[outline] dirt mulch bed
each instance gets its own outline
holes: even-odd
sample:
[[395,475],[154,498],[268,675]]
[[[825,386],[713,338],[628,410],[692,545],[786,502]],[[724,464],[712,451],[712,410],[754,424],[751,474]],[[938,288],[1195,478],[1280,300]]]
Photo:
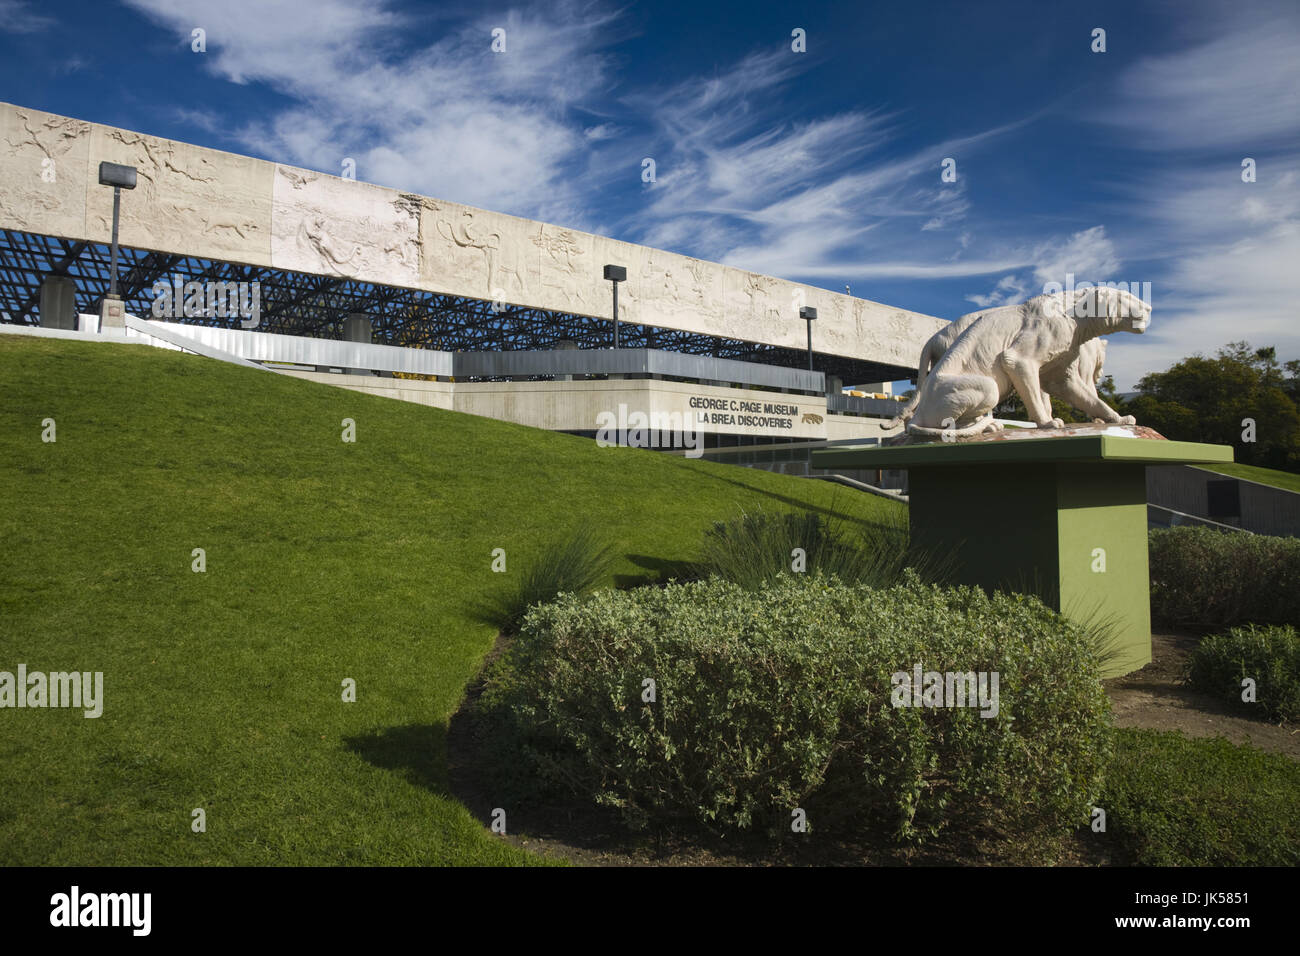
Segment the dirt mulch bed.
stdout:
[[1219,699],[1193,690],[1180,683],[1185,666],[1201,635],[1177,633],[1153,635],[1153,661],[1134,673],[1102,682],[1112,701],[1117,727],[1180,731],[1191,737],[1224,737],[1237,744],[1247,744],[1266,751],[1283,754],[1293,759],[1300,759],[1300,728],[1292,724],[1277,725],[1250,716],[1243,711],[1247,705],[1235,707]]

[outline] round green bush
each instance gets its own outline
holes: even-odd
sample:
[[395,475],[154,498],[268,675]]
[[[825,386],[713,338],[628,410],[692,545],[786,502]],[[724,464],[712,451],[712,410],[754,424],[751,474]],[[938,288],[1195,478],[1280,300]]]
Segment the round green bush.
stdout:
[[1171,626],[1228,627],[1243,623],[1282,624],[1300,622],[1300,539],[1222,532],[1202,526],[1152,530],[1149,535],[1149,556],[1152,618],[1154,623]]
[[[789,830],[794,809],[806,809],[810,826],[839,815],[855,826],[919,842],[965,814],[1005,828],[1064,830],[1087,821],[1110,751],[1109,711],[1090,637],[1033,598],[927,585],[909,572],[903,583],[883,590],[812,576],[786,576],[757,592],[718,579],[561,599],[528,612],[517,639],[488,683],[484,705],[509,720],[527,755],[529,776],[619,810],[630,826],[689,820],[720,830]],[[998,674],[997,707],[975,707],[895,707],[893,675],[923,671]]]
[[[1300,716],[1300,635],[1292,626],[1247,626],[1204,638],[1190,657],[1186,675],[1190,686],[1241,707],[1255,709],[1260,716],[1280,721],[1293,720]],[[1242,698],[1244,679],[1254,680],[1255,702],[1244,702]]]

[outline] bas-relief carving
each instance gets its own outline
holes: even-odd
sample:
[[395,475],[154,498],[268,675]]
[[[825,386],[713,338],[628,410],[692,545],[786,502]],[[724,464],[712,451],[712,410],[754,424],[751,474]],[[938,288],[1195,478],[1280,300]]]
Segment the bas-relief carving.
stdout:
[[277,166],[274,180],[271,257],[273,267],[411,287],[419,285],[420,198],[379,187],[286,166]]
[[752,341],[758,341],[801,350],[807,347],[807,325],[797,316],[800,305],[808,305],[819,310],[812,329],[814,349],[907,367],[914,359],[917,344],[946,324],[942,320],[807,286],[724,266],[725,314],[696,321],[696,330]]
[[85,231],[85,171],[87,162],[90,124],[34,110],[7,109],[0,113],[0,176],[4,183],[5,199],[0,205],[0,227],[80,238]]
[[541,281],[543,298],[554,305],[549,307],[564,311],[588,315],[608,314],[610,306],[604,305],[603,313],[595,295],[596,287],[605,284],[601,272],[602,265],[593,254],[594,235],[538,223],[539,227],[530,240],[541,251]]
[[[140,187],[123,197],[123,240],[126,244],[380,282],[605,317],[610,309],[609,284],[600,276],[603,263],[627,264],[630,280],[619,288],[622,320],[798,348],[805,345],[805,326],[797,317],[799,293],[822,314],[813,331],[815,348],[906,366],[913,361],[918,344],[943,325],[940,320],[709,262],[447,202],[406,195],[378,187],[9,106],[0,111],[6,213],[21,219],[12,226],[106,242],[111,228],[112,191],[96,184],[91,159],[125,162],[140,168]],[[26,167],[61,149],[77,173],[59,177],[58,187],[72,186],[53,201],[37,175],[25,190]]]
[[439,291],[510,303],[539,304],[532,301],[541,286],[539,249],[530,241],[528,222],[444,201],[427,199],[422,202],[420,218],[421,255],[420,272],[423,282]]
[[[818,317],[813,324],[813,346],[815,351],[844,352],[860,347],[861,343],[853,337],[854,328],[848,316],[845,297],[818,289],[815,294],[809,295],[809,304],[818,309]],[[805,322],[799,321],[798,326],[804,326]],[[805,346],[807,332],[804,328]],[[796,316],[798,310],[792,310]]]
[[[620,291],[620,310],[624,321],[664,326],[669,328],[700,327],[701,322],[718,324],[724,315],[722,267],[702,260],[672,254],[653,249],[632,247],[625,255],[632,260],[629,270],[629,280]],[[625,294],[628,301],[628,308],[622,308]]]
[[942,320],[819,289],[810,300],[820,311],[812,329],[814,350],[854,356],[908,368],[914,362],[917,342],[946,325]]
[[776,345],[795,346],[795,329],[791,320],[792,301],[789,290],[791,286],[773,278],[723,266],[724,315],[716,334],[747,340],[769,342]]
[[880,338],[877,347],[883,361],[910,368],[915,352],[915,341],[929,331],[940,329],[948,323],[933,318],[886,307],[879,307],[875,321],[880,331]]
[[103,243],[111,240],[113,190],[98,184],[98,163],[104,160],[135,166],[138,172],[136,189],[123,192],[120,237],[123,245],[243,262],[265,263],[270,253],[270,181],[273,167],[270,163],[94,124],[90,134],[89,162],[85,181],[87,238]]

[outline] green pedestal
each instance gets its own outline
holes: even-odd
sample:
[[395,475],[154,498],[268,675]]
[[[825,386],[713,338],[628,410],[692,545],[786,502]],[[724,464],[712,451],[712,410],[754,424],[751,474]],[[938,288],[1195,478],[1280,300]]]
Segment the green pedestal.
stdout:
[[1064,437],[884,447],[866,445],[813,452],[812,467],[832,469],[907,468],[909,475],[911,537],[914,544],[951,561],[953,582],[1040,595],[1050,606],[1081,622],[1102,621],[1111,624],[1115,655],[1104,668],[1105,676],[1117,676],[1140,668],[1151,660],[1145,469],[1148,464],[1232,462],[1231,447],[1097,434]]

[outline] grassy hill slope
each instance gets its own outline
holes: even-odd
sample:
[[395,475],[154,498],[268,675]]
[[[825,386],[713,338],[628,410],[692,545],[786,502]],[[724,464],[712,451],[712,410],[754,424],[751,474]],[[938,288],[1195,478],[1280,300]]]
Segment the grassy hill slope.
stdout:
[[1266,485],[1288,491],[1300,493],[1300,475],[1273,469],[1237,463],[1196,466],[1205,470]]
[[[705,527],[742,509],[811,508],[849,520],[872,520],[897,504],[824,483],[633,450],[597,448],[591,441],[370,396],[148,347],[0,336],[0,470],[6,498],[0,517],[0,671],[103,671],[104,716],[90,720],[73,710],[0,708],[0,864],[486,864],[534,862],[493,836],[446,792],[445,729],[495,635],[473,610],[509,576],[490,572],[493,548],[504,548],[511,571],[589,514],[602,522],[621,557],[615,576],[624,581],[652,574],[668,562],[691,558]],[[356,420],[356,444],[341,442],[343,418]],[[207,833],[190,831],[194,808],[206,810]],[[341,701],[343,679],[356,680],[357,703]],[[206,573],[191,571],[194,548],[206,550]],[[56,420],[57,442],[40,440],[45,418]]]

